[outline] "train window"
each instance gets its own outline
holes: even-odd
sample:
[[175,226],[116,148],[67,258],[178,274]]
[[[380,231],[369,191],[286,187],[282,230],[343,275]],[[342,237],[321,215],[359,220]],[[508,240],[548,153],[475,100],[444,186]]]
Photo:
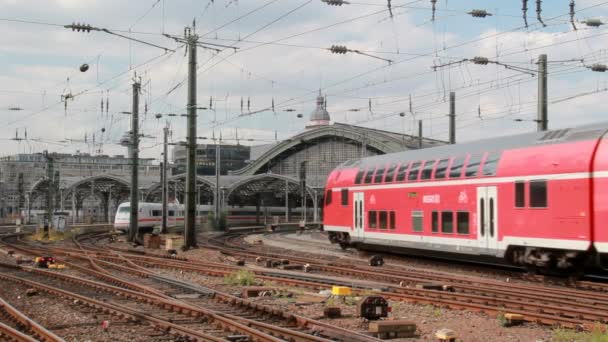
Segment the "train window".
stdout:
[[331,190],[327,190],[326,192],[325,201],[325,205],[327,206],[331,204],[332,200],[332,195],[333,191]]
[[371,167],[369,167],[364,179],[364,183],[367,184],[371,183],[374,175],[375,168]]
[[435,171],[435,179],[444,179],[446,176],[449,159],[441,159],[437,164]]
[[461,177],[463,168],[465,163],[466,157],[462,156],[464,157],[460,157],[454,158],[450,169],[449,176],[451,178],[459,178]]
[[524,208],[525,206],[525,182],[521,181],[519,181],[515,183],[515,207],[518,208]]
[[388,223],[388,213],[385,211],[380,211],[379,214],[379,228],[382,229],[387,229]]
[[411,163],[405,163],[400,166],[400,167],[397,174],[396,179],[397,182],[401,182],[405,180],[408,168]]
[[451,211],[443,211],[441,216],[442,224],[442,233],[448,234],[452,234],[453,232],[453,212]]
[[415,232],[423,232],[423,212],[421,211],[412,211],[412,230]]
[[395,211],[390,211],[390,222],[389,227],[391,230],[395,230],[396,228],[396,215]]
[[469,233],[469,212],[457,212],[457,233],[459,234],[463,234],[468,235]]
[[369,211],[368,218],[368,226],[370,229],[373,228],[377,228],[377,212],[375,211]]
[[467,165],[465,173],[466,177],[476,177],[478,174],[482,156],[480,155],[474,154],[476,155],[471,155],[471,156]]
[[385,169],[386,171],[385,167],[379,167],[381,168],[377,169],[374,179],[374,183],[381,183],[384,177]]
[[500,153],[489,153],[484,163],[483,168],[483,175],[486,176],[492,176],[496,175],[497,168],[500,157]]
[[157,216],[162,216],[162,211],[160,210],[152,210],[152,216],[159,217]]
[[364,169],[359,169],[359,170],[356,176],[355,180],[355,184],[361,184],[362,180],[366,170]]
[[388,183],[393,182],[394,177],[396,169],[397,169],[397,164],[392,164],[388,169],[385,176],[384,182]]
[[349,203],[349,190],[347,189],[342,189],[341,192],[341,203],[343,206],[347,206]]
[[121,207],[118,212],[121,213],[130,213],[130,207]]
[[421,180],[426,180],[431,179],[432,174],[436,161],[432,160],[427,160],[424,165],[424,167],[421,172]]
[[421,162],[413,162],[408,175],[408,180],[410,181],[414,181],[418,180],[419,171],[421,164]]
[[438,232],[439,222],[438,212],[437,211],[433,211],[432,214],[432,231],[433,233],[437,233]]
[[530,207],[535,208],[547,208],[547,181],[541,180],[534,180],[530,182],[529,199]]
[[168,211],[168,216],[172,217],[175,216],[175,211],[171,210]]

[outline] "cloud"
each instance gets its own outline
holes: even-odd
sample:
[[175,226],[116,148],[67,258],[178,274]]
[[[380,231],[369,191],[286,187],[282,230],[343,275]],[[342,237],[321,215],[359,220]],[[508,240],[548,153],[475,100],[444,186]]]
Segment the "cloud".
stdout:
[[[94,151],[100,148],[89,143],[94,133],[97,141],[103,140],[103,153],[124,154],[124,148],[116,144],[129,126],[130,117],[119,112],[131,110],[131,84],[136,72],[144,84],[141,96],[142,131],[156,138],[144,141],[143,157],[159,157],[158,143],[166,118],[156,119],[154,113],[181,113],[185,111],[186,87],[172,88],[186,77],[187,61],[183,49],[135,69],[139,65],[163,54],[161,50],[100,32],[78,33],[60,27],[73,22],[85,22],[124,34],[131,28],[135,38],[173,48],[180,45],[162,36],[161,31],[178,35],[196,17],[199,35],[212,31],[202,41],[239,46],[241,50],[237,53],[227,50],[216,56],[210,51],[199,49],[198,100],[205,105],[213,98],[215,111],[199,111],[199,130],[203,135],[219,129],[260,140],[274,140],[275,130],[280,138],[303,130],[307,116],[314,108],[318,89],[323,88],[333,120],[416,134],[416,120],[423,119],[426,133],[433,138],[447,139],[447,93],[457,91],[459,141],[533,130],[534,122],[515,123],[514,118],[533,119],[535,115],[536,83],[534,78],[502,67],[459,64],[433,71],[432,66],[478,56],[485,56],[525,68],[536,69],[533,59],[541,53],[548,53],[552,61],[586,56],[590,62],[605,61],[606,56],[598,52],[607,42],[608,35],[593,37],[604,32],[583,28],[573,33],[564,18],[554,19],[546,30],[506,32],[522,25],[517,6],[511,6],[499,13],[515,12],[484,21],[458,14],[458,9],[474,4],[470,1],[451,5],[455,11],[440,15],[435,23],[429,22],[430,11],[405,8],[391,21],[386,12],[355,19],[385,9],[381,6],[356,5],[332,7],[316,1],[291,14],[285,15],[303,2],[277,2],[218,30],[214,29],[264,5],[266,1],[235,2],[217,0],[209,7],[207,1],[185,0],[181,2],[130,1],[57,0],[50,2],[0,0],[5,17],[52,23],[60,26],[37,25],[0,21],[0,28],[4,33],[0,39],[0,113],[7,124],[0,126],[0,137],[13,137],[16,129],[27,129],[30,136],[53,142],[69,139],[82,140],[87,135],[87,144],[74,142],[65,147],[32,142],[32,147],[66,151]],[[580,64],[550,64],[550,100],[597,89],[605,83],[599,75],[588,73]],[[602,102],[602,94],[578,97],[550,107],[551,127],[564,127],[601,119]],[[360,54],[334,55],[327,50],[334,43],[393,60],[392,64]],[[184,139],[185,119],[170,118],[175,140]],[[546,18],[556,17],[568,9],[546,3],[544,13]],[[269,108],[274,100],[276,113],[269,111],[242,117],[241,100],[246,113],[249,99],[251,112]],[[0,147],[0,154],[16,153],[24,147],[12,142]],[[601,6],[591,11],[580,11],[578,18],[605,14],[606,9]],[[60,101],[62,93],[80,94],[65,107]],[[110,100],[110,113],[100,113],[100,103]],[[90,65],[89,72],[81,73],[77,69],[83,62]],[[580,0],[579,9],[598,2]],[[10,106],[24,107],[22,112],[7,111]],[[245,36],[247,41],[278,43],[263,45],[242,41]]]

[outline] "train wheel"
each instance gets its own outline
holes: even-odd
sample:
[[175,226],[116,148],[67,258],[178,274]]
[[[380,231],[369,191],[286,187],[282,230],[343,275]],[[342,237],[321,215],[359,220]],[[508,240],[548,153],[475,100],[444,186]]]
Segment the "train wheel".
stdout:
[[346,250],[351,246],[348,243],[344,242],[340,242],[339,245],[340,246],[342,250]]

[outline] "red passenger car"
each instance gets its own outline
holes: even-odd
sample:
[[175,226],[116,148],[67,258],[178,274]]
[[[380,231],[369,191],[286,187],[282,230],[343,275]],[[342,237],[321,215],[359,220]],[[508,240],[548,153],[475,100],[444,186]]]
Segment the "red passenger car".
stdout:
[[589,262],[606,267],[608,262],[608,123],[590,126],[491,139],[476,142],[403,152],[348,161],[333,171],[328,178],[325,197],[324,226],[331,241],[345,247],[372,247],[429,254],[447,253],[472,257],[478,260],[486,257],[499,258],[516,265],[571,271]]

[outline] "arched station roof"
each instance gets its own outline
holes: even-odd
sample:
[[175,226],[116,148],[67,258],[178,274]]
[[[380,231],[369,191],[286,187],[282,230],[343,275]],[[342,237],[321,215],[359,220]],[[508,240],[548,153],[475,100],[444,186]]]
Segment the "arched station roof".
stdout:
[[[366,148],[371,150],[378,154],[385,154],[418,148],[418,138],[413,136],[363,127],[336,123],[331,125],[319,126],[307,130],[291,138],[280,142],[271,146],[265,151],[253,162],[244,168],[230,173],[236,175],[252,175],[257,174],[266,169],[268,164],[274,160],[297,149],[303,145],[312,144],[321,139],[333,137],[350,140],[360,145],[365,144]],[[438,140],[424,138],[423,141],[423,147],[439,146],[446,143]]]

